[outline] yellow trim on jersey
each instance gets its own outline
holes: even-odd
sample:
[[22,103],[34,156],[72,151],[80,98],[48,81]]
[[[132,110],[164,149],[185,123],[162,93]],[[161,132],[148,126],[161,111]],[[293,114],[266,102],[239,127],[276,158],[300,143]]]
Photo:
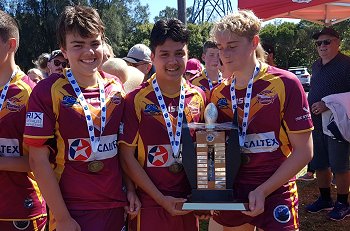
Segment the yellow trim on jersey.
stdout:
[[24,138],[39,139],[49,139],[54,137],[54,135],[46,136],[36,136],[28,135],[24,135]]
[[141,210],[142,210],[141,208],[137,216],[137,231],[140,231],[141,229]]
[[297,219],[298,215],[296,210],[295,207],[295,201],[298,196],[297,187],[296,183],[294,182],[289,182],[289,187],[291,203],[291,207],[293,219],[294,228],[297,229],[298,227]]
[[12,218],[8,219],[1,219],[0,217],[0,221],[30,221],[45,217],[48,215],[45,213],[43,214],[41,214],[37,216],[30,218],[23,219],[19,218],[15,219]]
[[298,134],[312,131],[313,129],[314,131],[314,127],[310,127],[312,128],[302,130],[294,131],[288,130],[288,133]]
[[[137,147],[137,145],[138,144],[134,143],[131,144],[124,141],[118,141],[118,145],[123,144],[124,144],[131,147]],[[135,137],[136,139],[136,136]]]

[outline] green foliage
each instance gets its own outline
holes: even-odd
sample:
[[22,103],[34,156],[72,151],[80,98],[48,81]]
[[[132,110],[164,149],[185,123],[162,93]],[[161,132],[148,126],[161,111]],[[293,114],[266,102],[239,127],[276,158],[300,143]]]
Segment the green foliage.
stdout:
[[188,24],[187,26],[191,33],[189,44],[189,58],[196,58],[200,60],[201,60],[203,43],[209,39],[209,33],[212,25],[213,24],[205,22],[207,23],[199,24],[200,25],[194,24]]

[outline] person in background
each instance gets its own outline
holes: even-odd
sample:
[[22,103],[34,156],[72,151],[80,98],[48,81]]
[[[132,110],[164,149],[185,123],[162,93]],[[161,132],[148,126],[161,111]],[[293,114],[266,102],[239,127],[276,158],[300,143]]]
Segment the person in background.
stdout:
[[275,60],[274,61],[275,57],[275,50],[273,46],[269,44],[263,44],[262,46],[264,50],[267,54],[266,59],[266,63],[270,65],[271,66],[272,66],[276,67]]
[[250,230],[254,230],[254,226],[263,230],[299,230],[298,213],[298,200],[295,176],[312,158],[312,138],[311,131],[313,127],[308,103],[301,84],[292,73],[270,66],[262,61],[259,33],[261,28],[261,21],[250,10],[240,10],[226,16],[214,25],[211,32],[212,39],[216,42],[223,65],[232,73],[233,77],[224,81],[212,90],[210,101],[218,107],[218,122],[232,122],[237,112],[239,132],[239,144],[241,148],[241,153],[248,161],[240,166],[233,187],[237,201],[248,202],[248,211],[218,211],[214,213],[214,220],[225,227],[224,230]]
[[33,69],[29,69],[27,72],[27,76],[29,76],[29,77],[33,82],[37,83],[41,80],[43,79],[43,74],[40,70],[36,68],[31,68]]
[[[350,209],[348,199],[350,179],[349,165],[350,151],[350,143],[337,140],[323,133],[322,119],[322,113],[329,110],[321,98],[330,95],[339,93],[350,92],[350,57],[339,52],[340,42],[340,37],[337,31],[331,28],[326,27],[312,36],[315,41],[315,45],[320,58],[316,60],[312,66],[312,75],[308,99],[310,106],[311,104],[312,119],[315,126],[313,133],[314,153],[314,157],[311,162],[311,168],[316,170],[316,177],[320,193],[319,198],[313,203],[307,206],[306,210],[311,213],[316,213],[323,210],[331,210],[328,214],[329,218],[336,221],[341,220],[350,215]],[[336,179],[337,193],[336,203],[334,203],[331,197],[331,184],[332,172]]]
[[23,135],[27,113],[26,111],[28,99],[35,85],[15,63],[15,54],[19,46],[19,30],[16,21],[8,14],[0,10],[0,105],[0,176],[0,231],[16,231],[20,230],[31,231],[40,231],[44,230],[47,215],[45,202],[39,190],[33,174],[30,169],[28,158],[28,146],[23,143]]
[[191,58],[190,60],[189,58],[186,64],[185,73],[184,71],[184,76],[186,80],[189,80],[195,76],[202,72],[203,68],[201,63],[198,59],[194,58]]
[[205,64],[205,68],[199,73],[195,76],[193,77],[189,80],[192,84],[201,88],[205,93],[208,100],[209,100],[210,95],[210,91],[217,85],[221,83],[223,79],[222,75],[219,69],[220,60],[219,59],[219,51],[216,45],[213,41],[206,41],[203,46],[202,60],[203,60]]
[[149,47],[143,44],[137,44],[130,48],[130,49],[126,57],[122,59],[127,62],[127,64],[136,68],[141,71],[144,75],[144,82],[148,79],[154,74],[155,70],[153,65],[152,64],[151,55],[151,51]]
[[54,50],[50,55],[47,65],[49,69],[49,75],[56,74],[62,74],[64,68],[68,67],[68,60],[64,58],[63,54],[61,50]]
[[50,58],[50,54],[48,53],[41,53],[43,54],[39,55],[38,59],[34,61],[32,61],[36,68],[40,70],[42,72],[43,78],[47,78],[49,75],[50,69],[49,71],[48,65],[48,61]]

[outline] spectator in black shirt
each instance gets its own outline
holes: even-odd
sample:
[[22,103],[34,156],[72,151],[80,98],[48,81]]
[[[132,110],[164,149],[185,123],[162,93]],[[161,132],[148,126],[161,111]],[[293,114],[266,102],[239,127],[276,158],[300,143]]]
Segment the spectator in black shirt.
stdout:
[[[350,214],[348,199],[350,178],[349,169],[350,143],[346,142],[340,142],[331,137],[324,134],[322,126],[322,113],[329,110],[321,99],[328,95],[346,92],[350,92],[350,57],[344,55],[339,52],[340,40],[339,35],[333,28],[323,28],[321,31],[313,35],[318,53],[320,57],[312,66],[312,73],[311,84],[308,99],[312,114],[312,118],[314,125],[313,137],[314,149],[314,157],[311,163],[311,168],[316,169],[316,175],[320,192],[320,197],[312,204],[307,206],[307,210],[313,214],[322,210],[331,210],[328,215],[331,220],[341,220]],[[331,198],[330,188],[331,182],[331,171],[335,175],[337,188],[337,199],[334,204]]]

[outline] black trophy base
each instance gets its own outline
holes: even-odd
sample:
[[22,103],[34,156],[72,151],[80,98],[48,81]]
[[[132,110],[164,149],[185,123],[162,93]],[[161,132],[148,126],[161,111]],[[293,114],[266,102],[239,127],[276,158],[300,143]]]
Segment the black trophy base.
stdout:
[[236,202],[233,197],[233,193],[232,189],[218,190],[203,190],[193,189],[192,194],[186,203],[183,203],[182,210],[236,210],[243,211],[248,209],[247,204],[240,202]]

